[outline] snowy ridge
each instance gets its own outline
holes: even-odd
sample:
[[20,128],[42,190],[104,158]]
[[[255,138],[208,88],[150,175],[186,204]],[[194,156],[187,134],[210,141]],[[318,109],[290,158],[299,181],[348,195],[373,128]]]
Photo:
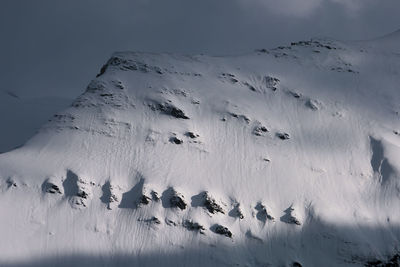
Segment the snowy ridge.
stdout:
[[394,54],[376,47],[371,51],[368,43],[348,43],[322,39],[293,43],[289,46],[268,50],[262,49],[248,55],[233,57],[190,56],[123,52],[114,54],[87,88],[68,109],[58,113],[23,147],[0,155],[0,212],[5,219],[1,222],[0,264],[7,266],[42,266],[83,264],[90,266],[145,266],[170,265],[193,266],[358,266],[398,260],[400,231],[399,194],[400,153],[399,116],[400,109],[399,76],[400,59]]

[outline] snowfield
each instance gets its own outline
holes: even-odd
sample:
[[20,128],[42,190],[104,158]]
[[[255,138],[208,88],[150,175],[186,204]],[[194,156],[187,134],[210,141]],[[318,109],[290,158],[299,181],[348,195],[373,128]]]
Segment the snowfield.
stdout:
[[0,155],[0,265],[8,267],[21,266],[382,266],[400,263],[400,50],[400,31],[379,39],[361,42],[342,42],[326,39],[296,42],[284,47],[258,50],[251,54],[227,57],[122,52],[114,54],[87,88],[66,110],[58,112],[22,147]]

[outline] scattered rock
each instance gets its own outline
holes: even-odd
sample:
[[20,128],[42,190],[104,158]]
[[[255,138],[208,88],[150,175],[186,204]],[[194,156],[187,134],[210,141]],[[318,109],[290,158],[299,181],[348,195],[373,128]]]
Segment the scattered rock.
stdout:
[[[251,120],[245,115],[239,115],[235,113],[231,113],[233,112],[229,113],[232,117],[239,119],[243,119],[247,124],[249,124]],[[224,118],[221,120],[225,121],[226,119]]]
[[177,226],[178,224],[172,220],[167,218],[166,217],[165,222],[168,226]]
[[317,110],[321,109],[322,105],[319,101],[311,99],[308,99],[305,104],[307,107],[313,110]]
[[286,223],[291,224],[301,225],[300,221],[293,215],[293,212],[294,210],[291,205],[289,208],[288,208],[284,211],[285,215],[283,215],[280,219],[281,221]]
[[165,114],[179,119],[189,119],[189,117],[180,109],[169,103],[160,103],[156,104],[151,104],[149,105],[152,110],[157,110],[161,111]]
[[242,83],[246,86],[252,91],[256,92],[257,91],[255,87],[249,83],[248,82],[244,82]]
[[267,128],[266,127],[262,125],[259,125],[255,127],[253,131],[253,134],[257,136],[262,136],[266,133],[269,132]]
[[42,188],[43,192],[53,194],[62,194],[61,188],[61,184],[57,183],[55,179],[47,178],[42,185]]
[[205,228],[203,226],[196,222],[194,222],[190,220],[185,220],[183,223],[183,227],[184,227],[190,231],[194,231],[198,232],[202,234],[204,234]]
[[230,216],[234,218],[244,219],[244,216],[239,203],[236,203],[233,208],[229,213],[229,217]]
[[267,220],[273,221],[275,220],[273,216],[268,212],[267,207],[260,202],[258,202],[255,208],[257,211],[256,218],[264,223],[266,223]]
[[214,214],[219,212],[220,213],[225,214],[225,212],[221,206],[221,205],[217,203],[215,199],[211,197],[209,193],[206,191],[204,192],[203,193],[204,205],[207,210],[211,213]]
[[139,217],[138,221],[144,222],[148,224],[157,224],[157,225],[161,224],[161,222],[157,217],[153,216],[151,218],[147,219],[140,219]]
[[290,94],[295,98],[299,99],[301,96],[302,95],[298,93],[293,91],[290,91]]
[[290,139],[290,137],[288,133],[276,133],[276,136],[282,140],[286,140]]
[[174,190],[174,194],[171,196],[170,200],[170,204],[173,208],[174,207],[178,208],[182,210],[186,209],[187,205],[187,204],[184,200],[184,199],[183,195],[175,191]]
[[150,194],[151,194],[152,200],[157,202],[161,200],[160,199],[159,195],[156,191],[152,190]]
[[211,229],[214,233],[222,235],[227,237],[232,238],[232,233],[228,228],[218,224],[214,225]]
[[170,142],[176,144],[182,144],[183,142],[183,140],[178,138],[174,136],[170,138]]
[[392,132],[396,135],[400,135],[400,132],[395,130]]
[[191,138],[194,139],[199,137],[199,135],[194,133],[190,131],[189,131],[185,133],[186,136]]
[[11,177],[9,177],[6,181],[6,183],[8,187],[8,188],[12,187],[16,188],[17,186],[17,182]]
[[400,256],[397,252],[394,256],[384,262],[384,261],[378,259],[369,261],[364,265],[367,267],[399,267],[400,265]]
[[276,78],[269,76],[265,76],[264,79],[264,83],[265,81],[266,88],[273,90],[271,91],[276,91],[280,81],[278,78]]
[[139,205],[146,205],[150,203],[151,199],[151,198],[143,194],[140,198],[139,201]]

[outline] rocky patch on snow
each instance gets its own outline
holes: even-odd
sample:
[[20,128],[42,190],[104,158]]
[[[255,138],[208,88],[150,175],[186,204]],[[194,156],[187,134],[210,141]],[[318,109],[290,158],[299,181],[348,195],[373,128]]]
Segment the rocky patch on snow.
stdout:
[[163,192],[161,197],[162,203],[164,208],[176,208],[181,210],[185,210],[187,206],[184,195],[176,191],[173,187],[169,187],[168,189]]
[[268,210],[266,206],[260,202],[259,201],[255,207],[256,211],[257,211],[256,216],[257,219],[262,222],[265,223],[268,221],[270,221],[274,222],[275,219],[274,218]]
[[182,225],[183,225],[183,227],[190,231],[193,231],[198,232],[202,234],[205,234],[205,227],[196,222],[194,222],[191,220],[185,220]]
[[290,224],[301,225],[300,221],[294,216],[294,207],[293,209],[291,205],[289,208],[288,208],[284,211],[285,215],[284,215],[279,219],[283,222]]
[[166,115],[171,116],[178,119],[189,119],[189,117],[185,114],[183,110],[177,107],[170,103],[166,102],[162,103],[156,103],[158,102],[149,104],[149,107],[154,111],[158,110],[159,111]]
[[226,237],[232,238],[233,235],[231,231],[226,227],[222,225],[216,224],[209,229],[212,231],[217,234],[222,235]]
[[265,134],[269,132],[269,131],[266,126],[265,126],[260,123],[257,123],[259,124],[255,126],[253,130],[253,134],[257,136],[265,136]]
[[286,140],[290,139],[290,135],[288,133],[282,132],[278,132],[277,134],[276,132],[276,136],[280,139],[282,140]]
[[278,88],[278,84],[279,86],[280,81],[279,79],[271,76],[265,76],[264,79],[265,84],[266,88],[271,89],[269,90],[276,91]]
[[62,186],[61,182],[54,178],[55,177],[50,177],[43,182],[42,187],[42,191],[46,193],[55,194],[63,194],[62,189],[61,191]]
[[243,211],[242,210],[240,206],[240,203],[235,203],[232,210],[230,211],[228,215],[234,218],[244,219]]
[[205,191],[199,194],[192,197],[192,206],[197,207],[197,206],[204,207],[209,213],[214,214],[218,213],[225,214],[225,209],[221,206],[225,206],[222,202],[215,200],[215,198],[211,196],[209,192]]
[[107,205],[107,209],[111,210],[116,208],[121,198],[121,188],[118,186],[113,185],[108,181],[102,186],[102,190],[103,194],[101,198],[100,197],[101,201]]

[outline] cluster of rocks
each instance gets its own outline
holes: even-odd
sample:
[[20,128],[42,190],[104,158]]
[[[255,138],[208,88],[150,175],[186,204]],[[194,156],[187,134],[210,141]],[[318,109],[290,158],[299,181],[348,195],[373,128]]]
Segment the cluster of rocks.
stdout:
[[159,111],[166,115],[171,116],[175,118],[182,119],[190,119],[184,112],[184,111],[170,103],[166,102],[162,103],[156,103],[158,102],[149,104],[149,107],[154,111],[158,110]]
[[[195,133],[191,131],[187,131],[184,135],[185,137],[190,138],[189,141],[189,142],[194,143],[199,143],[201,142],[197,139],[201,136],[199,134],[195,134]],[[174,132],[173,134],[169,140],[171,143],[179,145],[184,143],[184,142],[183,138],[178,137]]]
[[[111,210],[115,208],[126,208],[137,209],[152,203],[162,202],[163,207],[182,211],[187,209],[189,205],[184,195],[171,186],[165,190],[161,195],[149,185],[145,184],[144,178],[141,178],[139,182],[128,192],[122,193],[122,188],[107,182],[102,186],[103,196],[100,198],[103,203],[107,204],[107,209]],[[43,192],[52,195],[61,195],[69,201],[72,207],[77,208],[86,208],[93,196],[93,188],[96,184],[81,178],[72,172],[68,170],[66,178],[60,181],[54,177],[50,177],[43,182],[42,187]],[[209,191],[204,191],[194,196],[193,195],[191,205],[193,207],[202,207],[210,216],[218,214],[226,215],[228,205],[212,196]],[[180,225],[187,230],[205,234],[206,228],[198,222],[189,219],[185,219],[180,223],[170,219],[166,218],[165,223],[170,226],[176,226]],[[270,209],[264,204],[259,201],[254,208],[257,213],[252,215],[263,223],[269,222],[275,222],[275,218],[271,214]],[[280,221],[290,224],[301,225],[300,222],[293,213],[294,209],[291,205],[285,212]],[[245,218],[239,202],[234,202],[228,214],[229,216],[241,220]],[[214,224],[209,229],[215,233],[230,238],[233,236],[232,232],[225,226],[218,224]],[[151,225],[157,225],[161,224],[161,220],[155,216],[145,218],[139,218],[138,221]],[[7,181],[9,187],[16,187],[17,183],[9,178]]]

